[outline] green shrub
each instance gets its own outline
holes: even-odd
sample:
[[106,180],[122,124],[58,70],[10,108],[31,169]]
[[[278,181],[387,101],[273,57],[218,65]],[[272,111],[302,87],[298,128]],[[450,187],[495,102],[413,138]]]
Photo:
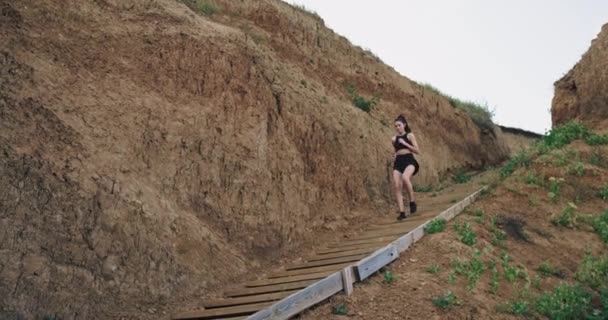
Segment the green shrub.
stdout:
[[492,119],[494,115],[494,111],[490,110],[489,106],[486,104],[481,104],[471,101],[465,101],[454,97],[448,96],[448,100],[453,107],[463,110],[471,119],[476,125],[482,129],[489,129],[491,130],[494,126]]
[[430,266],[425,270],[428,272],[432,274],[435,274],[440,272],[440,266],[438,264],[434,264]]
[[563,178],[560,178],[550,177],[549,180],[548,196],[552,202],[556,202],[558,201],[562,183],[565,181]]
[[219,12],[219,11],[213,2],[208,0],[180,0],[192,10],[200,14],[208,15],[212,15]]
[[603,256],[599,258],[595,258],[590,254],[586,254],[581,263],[576,274],[576,279],[582,283],[587,285],[593,289],[599,291],[608,288],[608,255]]
[[594,230],[601,238],[604,242],[608,244],[608,210],[607,210],[599,216],[595,218],[592,222],[592,226]]
[[503,179],[511,175],[517,168],[522,167],[528,167],[532,160],[531,155],[527,150],[523,150],[517,153],[517,154],[507,161],[506,165],[500,169],[500,173],[501,179]]
[[586,291],[578,285],[571,285],[562,283],[551,292],[547,292],[540,296],[535,305],[536,310],[541,314],[546,316],[550,319],[583,319],[588,315],[591,308],[591,297],[590,293]]
[[460,260],[459,258],[454,259],[450,262],[454,269],[454,274],[460,275],[464,275],[467,277],[468,283],[467,289],[471,290],[473,289],[481,276],[486,269],[486,266],[480,259],[481,252],[475,248],[473,251],[471,260],[467,261]]
[[585,142],[589,145],[593,146],[600,145],[604,145],[608,144],[608,135],[600,135],[595,133],[591,133],[585,137]]
[[539,276],[537,275],[535,275],[532,280],[532,286],[537,289],[540,288],[540,280],[541,280]]
[[501,265],[503,269],[504,274],[504,278],[509,282],[513,282],[516,280],[518,273],[517,269],[509,263],[513,260],[507,253],[503,251],[500,256],[501,258]]
[[442,218],[437,218],[439,219],[434,219],[427,224],[425,225],[424,229],[425,233],[430,234],[436,233],[440,232],[444,230],[446,224],[446,220]]
[[394,277],[391,271],[386,270],[383,274],[383,282],[389,284],[393,283],[394,279]]
[[573,140],[580,139],[589,135],[589,129],[583,125],[579,123],[572,121],[568,121],[566,124],[553,128],[544,136],[542,140],[545,145],[551,149],[560,148],[572,142]]
[[476,241],[476,234],[473,232],[471,224],[467,222],[466,221],[463,225],[457,224],[454,225],[454,229],[459,233],[461,242],[469,246],[475,245]]
[[525,177],[525,182],[528,184],[542,186],[543,184],[543,178],[536,175],[536,171],[531,169]]
[[498,290],[499,286],[499,282],[500,276],[498,270],[494,264],[491,269],[490,287],[490,291],[492,294],[496,294]]
[[540,264],[536,270],[542,275],[546,277],[551,276],[555,276],[561,278],[565,277],[564,271],[554,267],[549,263],[545,260],[544,262]]
[[375,95],[370,99],[366,99],[359,95],[355,87],[351,85],[347,85],[347,91],[349,94],[353,105],[362,110],[368,113],[375,107],[379,101],[379,97]]
[[531,313],[529,302],[522,300],[516,300],[504,305],[500,305],[497,309],[498,312],[506,313],[521,316],[526,316],[530,315],[530,311]]
[[568,156],[566,154],[563,150],[555,150],[551,152],[552,158],[552,163],[553,165],[558,167],[562,167],[568,164],[569,160]]
[[458,184],[463,184],[469,181],[472,178],[463,171],[458,171],[453,178],[453,181]]
[[486,268],[485,264],[479,259],[480,254],[478,250],[474,250],[472,258],[466,266],[465,264],[465,272],[468,282],[467,289],[472,290],[473,289]]
[[581,176],[584,174],[585,170],[585,169],[584,165],[580,162],[577,161],[570,166],[568,170],[568,173],[572,175]]
[[455,305],[461,304],[460,303],[455,295],[449,290],[445,292],[443,296],[437,296],[433,298],[433,304],[437,307],[441,309],[447,309]]
[[513,258],[510,256],[504,251],[500,253],[501,262],[501,266],[502,264],[503,268],[511,262],[513,261]]
[[455,283],[456,279],[455,273],[456,272],[452,271],[448,274],[448,283],[452,284]]
[[558,216],[553,218],[551,221],[554,225],[563,227],[567,227],[571,228],[575,226],[576,226],[576,221],[577,217],[576,210],[577,207],[572,203],[568,203],[568,205],[563,209],[562,213]]
[[560,148],[572,142],[573,140],[582,139],[589,145],[595,146],[596,145],[604,145],[608,144],[608,135],[602,135],[592,132],[582,124],[570,120],[564,125],[553,128],[544,136],[542,142],[545,146],[544,149],[553,149]]
[[602,187],[598,193],[598,195],[601,199],[606,200],[608,200],[608,185]]
[[600,304],[602,308],[602,312],[605,317],[608,317],[608,288],[607,288],[603,290],[600,295]]
[[505,266],[507,267],[503,267],[504,274],[504,278],[509,282],[513,282],[516,280],[517,276],[517,270],[514,266],[510,265]]
[[600,167],[605,166],[605,165],[608,161],[606,161],[605,157],[601,150],[598,148],[594,148],[593,152],[592,153],[589,158],[589,163],[596,166]]
[[474,216],[479,217],[484,217],[485,213],[484,210],[479,209],[475,209],[471,214]]
[[462,100],[443,93],[435,87],[427,83],[424,83],[420,85],[426,89],[448,99],[449,103],[455,108],[459,109],[465,112],[478,127],[482,129],[493,129],[494,125],[492,119],[494,115],[494,111],[490,109],[487,104],[480,104],[475,102]]
[[346,305],[342,303],[337,305],[332,308],[332,313],[338,315],[346,315],[348,311]]
[[501,241],[506,240],[507,236],[506,232],[505,232],[497,226],[496,221],[497,217],[495,216],[491,216],[490,219],[489,227],[489,231],[492,233],[492,237],[491,244],[495,246],[500,247],[504,249],[507,246]]

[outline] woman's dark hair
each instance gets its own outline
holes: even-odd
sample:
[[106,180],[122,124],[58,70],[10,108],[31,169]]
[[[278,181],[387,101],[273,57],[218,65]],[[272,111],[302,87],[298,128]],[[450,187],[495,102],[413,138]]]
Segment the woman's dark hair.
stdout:
[[412,132],[410,127],[404,115],[403,114],[399,114],[395,120],[396,121],[398,121],[404,124],[404,128],[407,135],[408,134]]

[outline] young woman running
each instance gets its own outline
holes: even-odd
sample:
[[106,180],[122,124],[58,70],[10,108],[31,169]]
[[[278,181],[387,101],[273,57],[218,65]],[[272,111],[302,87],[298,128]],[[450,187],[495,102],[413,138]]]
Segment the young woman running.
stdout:
[[[399,215],[397,219],[401,220],[405,218],[410,214],[415,213],[417,209],[413,188],[411,181],[411,177],[419,172],[419,165],[413,154],[419,154],[419,149],[416,139],[409,126],[404,115],[399,115],[395,120],[395,127],[397,135],[392,138],[392,143],[395,149],[393,171],[393,178],[396,198],[399,208]],[[410,213],[406,215],[404,207],[402,191],[404,183],[409,199]]]

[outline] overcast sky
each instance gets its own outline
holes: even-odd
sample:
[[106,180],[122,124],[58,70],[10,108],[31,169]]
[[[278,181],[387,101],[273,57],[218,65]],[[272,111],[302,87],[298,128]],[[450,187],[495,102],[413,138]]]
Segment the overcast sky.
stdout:
[[370,50],[402,74],[415,81],[429,83],[446,93],[462,99],[486,103],[495,110],[494,123],[544,133],[551,125],[550,108],[553,95],[553,83],[569,71],[587,50],[603,24],[608,23],[608,0],[513,0],[509,1],[485,0],[384,0],[369,1],[352,0],[287,0],[287,2],[302,5],[321,16],[329,28],[346,37],[354,44]]

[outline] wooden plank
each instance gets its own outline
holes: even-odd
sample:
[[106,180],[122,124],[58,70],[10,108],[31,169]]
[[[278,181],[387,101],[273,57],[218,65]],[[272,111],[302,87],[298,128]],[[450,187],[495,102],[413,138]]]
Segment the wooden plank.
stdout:
[[275,304],[248,317],[247,320],[254,320],[287,319],[316,304],[343,290],[343,286],[341,272],[337,272],[305,289],[298,292],[282,300]]
[[371,253],[375,251],[375,249],[374,249],[366,248],[368,249],[346,250],[339,252],[329,254],[317,255],[307,258],[306,260],[311,262],[314,261],[318,261],[336,258],[346,257],[351,256],[363,254],[367,254]]
[[375,231],[365,232],[352,238],[354,240],[359,240],[374,239],[382,237],[391,236],[400,236],[405,234],[420,224],[420,223],[413,224],[415,225],[409,224],[405,225],[401,228],[390,229],[376,232]]
[[354,268],[357,274],[359,282],[365,279],[378,270],[399,257],[399,253],[394,245],[389,245],[384,248],[377,251],[372,255],[366,258],[355,264]]
[[326,271],[324,272],[320,272],[302,275],[282,277],[252,281],[245,283],[245,287],[253,287],[271,285],[283,283],[295,282],[304,280],[308,280],[321,279],[326,277],[335,272],[336,271]]
[[414,243],[412,234],[411,232],[399,238],[392,243],[397,249],[398,252],[401,253],[408,249],[408,248]]
[[291,270],[308,268],[322,266],[342,263],[359,261],[361,259],[367,256],[366,254],[362,254],[358,255],[338,258],[329,259],[325,260],[309,262],[298,264],[291,265],[286,267],[286,270]]
[[194,311],[182,313],[177,315],[172,318],[175,320],[197,320],[212,319],[220,317],[225,317],[247,315],[254,313],[273,304],[270,302],[265,303],[261,303],[242,306],[235,307],[221,308],[212,309],[208,310]]
[[342,279],[343,283],[344,291],[347,296],[351,295],[353,291],[353,285],[354,279],[353,272],[353,268],[349,266],[349,267],[343,269],[341,273],[342,275]]
[[326,271],[333,271],[335,272],[339,270],[352,264],[352,262],[347,262],[349,263],[345,263],[325,266],[310,268],[305,269],[289,270],[280,271],[274,272],[268,275],[268,278],[273,278],[291,276],[307,274]]
[[435,211],[429,212],[422,214],[416,214],[401,221],[394,221],[389,223],[383,224],[374,224],[369,226],[366,230],[376,230],[389,229],[396,226],[403,225],[404,222],[423,222],[436,216],[436,215],[443,210],[439,210]]
[[411,231],[413,239],[413,242],[416,242],[421,239],[424,235],[424,226],[426,225],[421,225],[415,229]]
[[392,224],[388,224],[381,226],[378,227],[374,229],[370,229],[364,232],[371,232],[387,230],[396,229],[401,229],[409,227],[414,227],[422,223],[435,216],[436,215],[428,215],[430,216],[426,216],[419,218],[421,219],[416,219],[419,217],[412,217],[396,222]]
[[[442,203],[431,205],[422,204],[418,203],[418,207],[423,209],[418,211],[410,217],[405,220],[406,221],[413,219],[417,219],[421,216],[433,216],[449,207],[451,204],[447,202]],[[395,213],[394,219],[389,219],[372,224],[369,226],[382,226],[397,223],[396,219],[397,215]]]
[[444,219],[447,221],[451,220],[455,216],[456,212],[455,207],[450,207],[439,215],[439,217]]
[[[384,244],[382,243],[368,243],[370,244],[353,245],[335,248],[330,248],[322,249],[317,251],[317,254],[327,254],[339,252],[347,250],[349,250],[366,249],[373,248],[377,249],[384,246]],[[384,242],[387,243],[389,242]]]
[[289,283],[272,285],[259,287],[247,288],[241,288],[227,291],[223,294],[227,297],[236,297],[252,295],[277,292],[304,288],[317,281],[315,280],[305,280],[303,281],[293,282]]
[[389,236],[387,237],[381,237],[369,239],[359,240],[346,240],[339,243],[333,244],[328,245],[328,247],[333,248],[337,248],[354,245],[368,244],[375,243],[386,243],[392,241],[399,236]]
[[263,294],[257,295],[225,299],[211,300],[203,302],[203,307],[207,309],[223,307],[234,306],[249,304],[264,302],[276,301],[284,298],[292,294],[298,290],[291,290],[287,291],[267,294]]
[[402,222],[413,221],[419,221],[423,220],[428,216],[432,216],[432,212],[429,212],[425,213],[416,213],[403,220],[397,220],[395,215],[395,219],[392,219],[389,221],[378,223],[373,224],[369,225],[369,229],[371,230],[376,229],[380,229],[390,227],[396,225],[400,225],[404,223]]

